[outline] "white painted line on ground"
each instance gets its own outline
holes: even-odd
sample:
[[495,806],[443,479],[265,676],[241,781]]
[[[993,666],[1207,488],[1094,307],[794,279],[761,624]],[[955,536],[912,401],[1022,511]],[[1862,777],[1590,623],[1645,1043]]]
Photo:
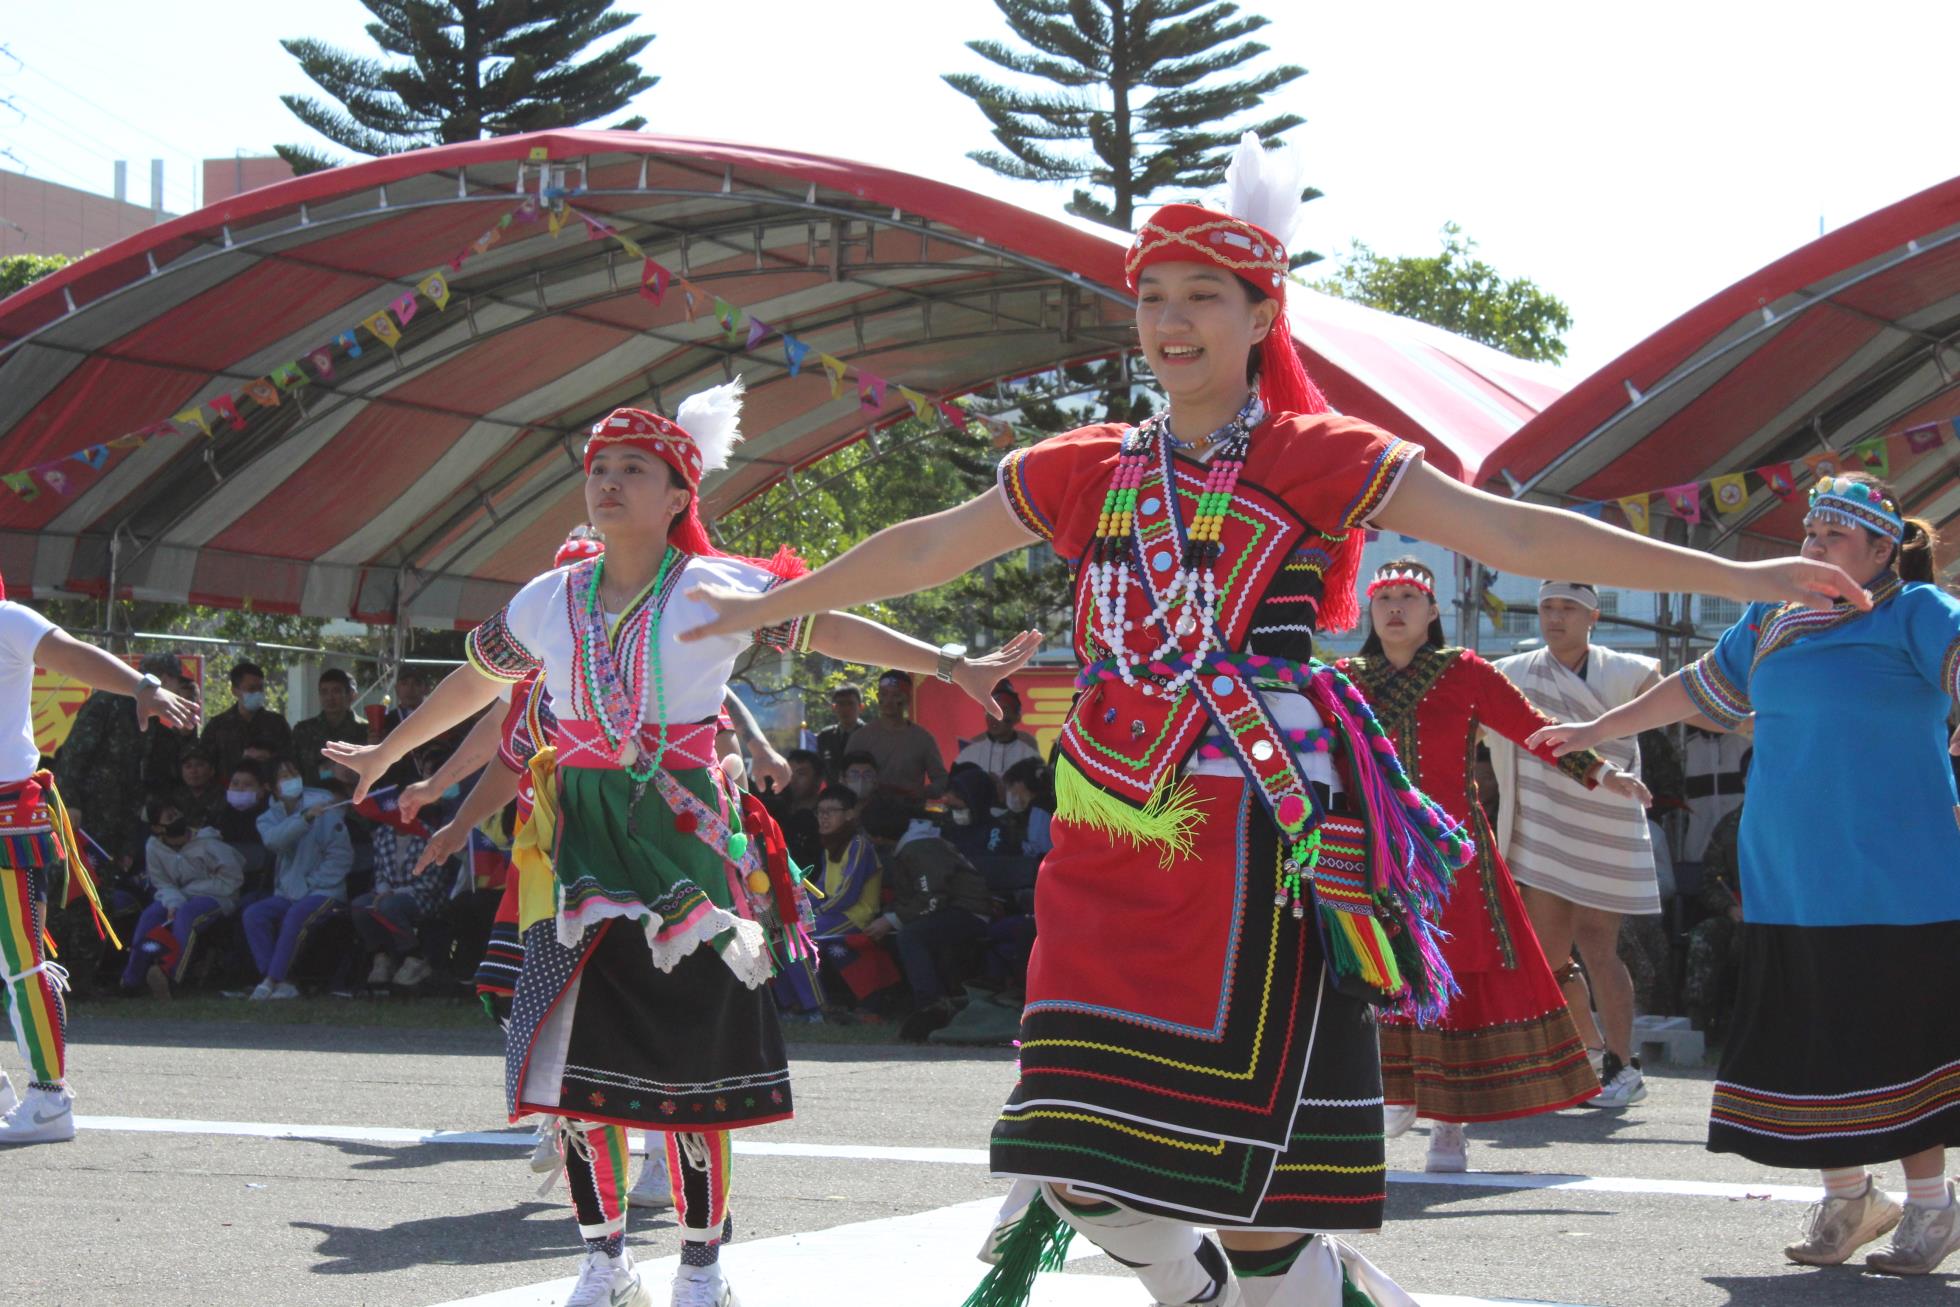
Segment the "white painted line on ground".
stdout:
[[[962,1302],[985,1272],[973,1255],[999,1208],[995,1200],[978,1200],[897,1218],[850,1224],[822,1231],[729,1245],[723,1264],[732,1285],[747,1307],[793,1304],[797,1307],[919,1307]],[[1138,1284],[1128,1276],[1045,1274],[1038,1277],[1031,1307],[1133,1307],[1140,1300]],[[443,1304],[439,1307],[560,1307],[576,1280],[570,1277]],[[1421,1307],[1570,1307],[1574,1305],[1442,1295],[1416,1295]],[[668,1257],[642,1263],[643,1275],[656,1301],[664,1300],[677,1258]],[[1070,1262],[1096,1255],[1095,1249],[1079,1238],[1070,1246]]]
[[[369,1126],[265,1123],[77,1115],[79,1129],[151,1133],[171,1133],[407,1145],[532,1147],[536,1136],[528,1129],[492,1131],[435,1131]],[[1589,1176],[1552,1173],[1496,1172],[1438,1173],[1390,1171],[1390,1182],[1479,1189],[1569,1191],[1764,1200],[1809,1204],[1818,1200],[1822,1191],[1815,1186]],[[734,1146],[736,1154],[763,1157],[804,1157],[843,1160],[986,1166],[989,1159],[986,1149],[848,1145],[738,1140]]]

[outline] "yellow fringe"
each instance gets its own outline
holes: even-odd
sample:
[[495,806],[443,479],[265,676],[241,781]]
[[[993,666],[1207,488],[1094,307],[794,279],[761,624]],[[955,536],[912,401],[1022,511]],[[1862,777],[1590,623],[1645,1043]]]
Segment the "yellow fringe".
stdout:
[[1067,757],[1060,758],[1056,772],[1056,821],[1074,823],[1144,849],[1156,849],[1162,866],[1168,868],[1176,858],[1190,855],[1195,847],[1195,827],[1203,814],[1196,789],[1181,778],[1166,777],[1140,810],[1094,785]]
[[88,902],[98,925],[112,947],[119,950],[123,948],[100,902],[99,896],[82,855],[68,812],[57,788],[51,782],[46,789],[46,800],[50,811],[57,850],[64,863],[69,883],[68,891],[59,896],[61,904],[70,902],[77,887]]
[[528,763],[533,789],[533,806],[529,819],[514,832],[511,854],[511,874],[518,876],[518,924],[520,935],[536,922],[554,918],[557,911],[557,885],[552,857],[560,814],[555,780],[556,749],[548,746],[539,750]]

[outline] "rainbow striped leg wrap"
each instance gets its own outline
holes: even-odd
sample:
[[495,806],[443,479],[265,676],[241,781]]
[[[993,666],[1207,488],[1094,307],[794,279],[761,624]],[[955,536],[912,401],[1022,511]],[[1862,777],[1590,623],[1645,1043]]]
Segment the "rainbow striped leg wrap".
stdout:
[[616,1125],[581,1122],[560,1118],[566,1175],[583,1240],[601,1240],[622,1232],[626,1225],[630,1156],[626,1129]]
[[52,1084],[63,1079],[65,1072],[65,1007],[60,993],[67,988],[67,972],[44,957],[42,912],[45,899],[45,872],[39,867],[0,868],[0,972],[0,1001],[4,1001],[14,1036],[36,1084]]
[[668,1132],[665,1137],[675,1216],[684,1241],[711,1244],[721,1243],[728,1216],[732,1168],[732,1144],[730,1131],[708,1131],[696,1133]]

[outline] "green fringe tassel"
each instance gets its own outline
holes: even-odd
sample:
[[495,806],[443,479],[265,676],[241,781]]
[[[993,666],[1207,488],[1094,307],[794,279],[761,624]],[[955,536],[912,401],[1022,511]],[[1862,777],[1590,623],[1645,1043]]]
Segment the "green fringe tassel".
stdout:
[[1035,1276],[1042,1271],[1060,1271],[1064,1266],[1067,1249],[1075,1231],[1060,1218],[1041,1195],[1036,1195],[1001,1245],[999,1259],[961,1307],[1024,1307],[1031,1299]]
[[1168,866],[1177,856],[1188,856],[1195,846],[1193,829],[1201,814],[1195,789],[1182,781],[1167,777],[1141,810],[1113,796],[1091,782],[1068,758],[1060,758],[1056,772],[1056,820],[1076,823],[1144,849],[1155,846],[1163,866]]

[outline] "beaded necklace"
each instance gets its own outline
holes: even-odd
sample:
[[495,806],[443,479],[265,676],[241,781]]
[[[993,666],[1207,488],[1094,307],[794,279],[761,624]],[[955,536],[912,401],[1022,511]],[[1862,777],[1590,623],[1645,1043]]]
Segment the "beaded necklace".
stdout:
[[[582,604],[577,605],[575,687],[583,692],[586,709],[596,721],[626,774],[641,788],[661,769],[666,749],[666,708],[659,638],[663,590],[679,550],[669,545],[654,580],[630,603],[617,631],[608,632],[600,591],[606,559],[602,554],[592,565]],[[653,752],[642,764],[640,743],[649,688],[654,696],[656,715]]]
[[[1158,462],[1167,512],[1173,524],[1179,523],[1172,444],[1183,446],[1170,431],[1167,412],[1146,420],[1125,437],[1099,517],[1089,563],[1096,632],[1126,686],[1139,686],[1134,664],[1162,662],[1181,651],[1183,638],[1196,634],[1196,644],[1161,690],[1166,698],[1176,699],[1196,676],[1208,653],[1221,647],[1214,621],[1217,604],[1216,564],[1222,552],[1223,523],[1245,461],[1252,429],[1263,421],[1264,410],[1255,392],[1225,426],[1191,448],[1217,447],[1184,538],[1178,569],[1160,592],[1143,625],[1163,631],[1165,636],[1152,653],[1132,655],[1125,645],[1137,622],[1127,617],[1127,594],[1139,562],[1135,536],[1139,489],[1153,460]],[[1158,693],[1155,684],[1141,683],[1145,696]]]

